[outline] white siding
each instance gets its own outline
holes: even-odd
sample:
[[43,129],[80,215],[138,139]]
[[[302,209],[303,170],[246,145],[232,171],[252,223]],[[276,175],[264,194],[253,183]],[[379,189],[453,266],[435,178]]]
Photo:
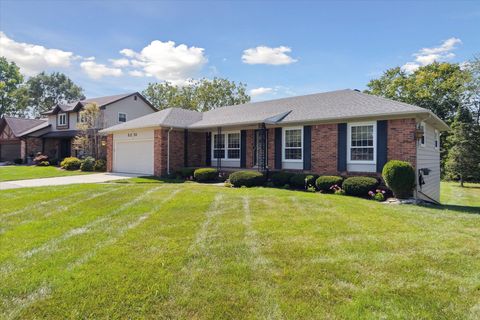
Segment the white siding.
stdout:
[[425,122],[425,146],[421,146],[419,142],[417,142],[417,185],[418,183],[418,169],[427,168],[431,170],[429,175],[423,175],[423,177],[425,184],[421,186],[417,186],[418,193],[418,197],[422,199],[429,200],[428,198],[422,195],[422,193],[439,202],[440,196],[440,146],[437,150],[435,147],[435,128]]
[[107,105],[103,111],[103,120],[104,118],[103,129],[120,123],[122,123],[118,121],[118,113],[127,113],[127,121],[155,112],[154,110],[139,97],[137,95],[137,100],[134,100],[134,95],[129,97],[121,100],[112,104]]

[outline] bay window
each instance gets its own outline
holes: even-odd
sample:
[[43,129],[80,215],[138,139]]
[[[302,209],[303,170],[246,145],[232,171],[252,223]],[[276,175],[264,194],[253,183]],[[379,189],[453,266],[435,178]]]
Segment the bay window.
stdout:
[[353,123],[348,125],[348,162],[353,163],[375,163],[376,151],[376,123]]
[[229,133],[220,133],[222,134],[212,133],[213,137],[212,142],[213,146],[212,151],[212,159],[240,160],[240,132],[231,132]]
[[303,161],[303,128],[283,128],[283,161],[298,162]]

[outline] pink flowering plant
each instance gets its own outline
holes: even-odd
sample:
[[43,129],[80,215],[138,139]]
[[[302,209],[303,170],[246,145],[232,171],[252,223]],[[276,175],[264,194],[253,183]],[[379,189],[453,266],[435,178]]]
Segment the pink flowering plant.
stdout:
[[376,188],[375,192],[373,191],[369,191],[368,194],[371,198],[373,200],[378,201],[380,202],[385,201],[385,190],[377,189]]
[[345,191],[339,186],[335,184],[330,187],[330,189],[334,194],[341,195],[345,195]]

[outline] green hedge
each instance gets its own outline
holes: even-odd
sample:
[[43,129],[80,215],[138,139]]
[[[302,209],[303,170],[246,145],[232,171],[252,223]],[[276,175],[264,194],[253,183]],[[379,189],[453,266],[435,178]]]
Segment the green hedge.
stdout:
[[86,157],[82,162],[80,166],[80,170],[83,171],[94,171],[95,161],[96,160],[92,157]]
[[231,174],[230,173],[229,179],[230,183],[235,187],[240,187],[244,186],[249,187],[260,186],[264,185],[265,181],[265,177],[262,173],[254,171],[238,171]]
[[184,179],[187,179],[194,176],[195,168],[188,168],[184,167],[186,168],[182,168],[175,171],[176,175],[179,176]]
[[75,157],[66,157],[61,163],[61,168],[62,168],[66,170],[78,170],[80,167],[82,163],[81,160]]
[[305,189],[305,186],[313,186],[315,185],[315,181],[318,176],[316,175],[300,173],[298,173],[292,175],[289,181],[289,183],[292,188],[299,189]]
[[102,159],[98,159],[100,160],[96,160],[94,166],[94,171],[101,172],[105,172],[107,168],[107,164],[106,160]]
[[330,188],[335,185],[337,185],[341,187],[343,180],[343,178],[339,176],[321,176],[316,180],[315,184],[318,190],[325,192],[329,192],[333,191]]
[[278,171],[280,172],[276,172],[271,175],[271,180],[274,186],[279,187],[283,187],[290,184],[290,180],[295,174],[290,172],[282,171]]
[[415,172],[411,164],[407,162],[403,161],[395,160],[391,160],[385,165],[382,171],[382,175],[384,180],[387,185],[393,192],[396,197],[401,199],[411,197],[415,186]]
[[368,192],[374,190],[379,184],[377,179],[372,177],[364,177],[358,176],[360,177],[352,177],[348,178],[343,182],[342,187],[346,194],[354,196],[364,197],[368,196]]
[[217,180],[219,175],[218,170],[214,168],[199,168],[194,171],[194,179],[199,182],[212,182]]

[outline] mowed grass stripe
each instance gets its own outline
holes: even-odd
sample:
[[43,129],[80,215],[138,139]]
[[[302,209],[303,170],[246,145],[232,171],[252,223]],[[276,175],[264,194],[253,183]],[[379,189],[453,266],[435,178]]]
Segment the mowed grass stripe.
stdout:
[[[146,219],[134,228],[130,229],[114,242],[97,250],[96,254],[72,269],[68,268],[61,272],[69,275],[55,285],[52,295],[26,309],[21,315],[24,319],[35,318],[31,315],[43,318],[62,318],[67,315],[72,318],[154,318],[165,317],[164,313],[159,311],[167,299],[170,285],[183,265],[186,253],[204,219],[203,211],[207,209],[214,196],[214,192],[202,192],[186,189],[172,196],[166,196],[162,205]],[[139,213],[133,221],[138,222],[146,213]],[[185,201],[194,197],[196,201]]]
[[[178,190],[169,193],[165,192],[159,195],[153,193],[161,188],[153,188],[142,194],[142,199],[147,203],[144,205],[138,205],[122,214],[118,211],[110,215],[111,219],[106,223],[102,225],[98,225],[98,229],[87,230],[82,233],[75,233],[69,237],[55,243],[55,249],[50,247],[48,251],[43,250],[30,259],[24,259],[26,265],[15,269],[4,281],[5,284],[11,283],[16,285],[15,290],[11,290],[7,292],[2,292],[3,304],[11,306],[13,302],[21,300],[33,294],[41,288],[48,288],[49,292],[55,288],[57,278],[62,278],[68,273],[69,267],[83,259],[87,261],[86,256],[92,253],[92,252],[98,244],[97,240],[101,239],[102,233],[106,240],[105,246],[109,244],[109,240],[116,237],[120,237],[128,231],[136,227],[144,220],[156,210],[158,210],[165,201],[170,201],[176,194]],[[154,203],[157,203],[154,210],[151,206]],[[92,236],[85,236],[90,232]],[[124,212],[128,207],[124,207]]]

